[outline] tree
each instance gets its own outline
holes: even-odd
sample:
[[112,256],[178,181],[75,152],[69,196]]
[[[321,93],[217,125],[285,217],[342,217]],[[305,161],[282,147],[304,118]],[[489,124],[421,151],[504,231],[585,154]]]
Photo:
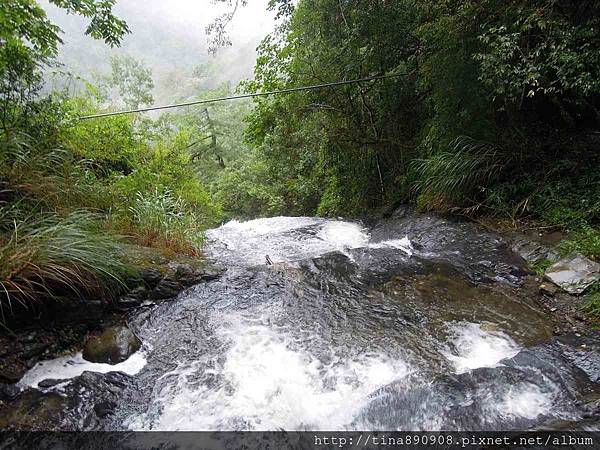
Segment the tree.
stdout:
[[[0,41],[2,46],[15,41],[25,44],[29,44],[33,52],[42,57],[51,57],[56,56],[59,44],[63,42],[60,37],[61,29],[47,18],[45,11],[33,0],[5,0],[0,11]],[[101,39],[111,46],[119,45],[124,36],[130,32],[125,22],[114,15],[112,10],[117,0],[49,0],[55,5],[66,10],[70,13],[77,14],[90,19],[86,34],[96,39]]]
[[153,97],[152,93],[154,86],[151,69],[147,68],[143,63],[128,55],[111,57],[111,74],[105,81],[109,89],[116,88],[121,99],[127,108],[133,109],[137,109],[143,106],[150,106],[153,102]]
[[597,1],[547,0],[524,1],[520,0],[401,0],[393,2],[377,0],[301,0],[293,7],[288,0],[272,0],[271,7],[278,8],[284,21],[275,34],[267,37],[259,47],[254,80],[244,85],[248,91],[265,91],[382,74],[398,74],[396,78],[342,87],[256,99],[248,130],[250,142],[261,153],[289,204],[302,205],[299,212],[329,214],[354,213],[393,202],[414,200],[415,193],[424,208],[476,210],[501,199],[526,206],[537,188],[525,166],[541,179],[564,168],[550,168],[557,155],[568,154],[569,162],[561,166],[583,168],[597,163],[590,142],[577,152],[568,140],[584,141],[600,123],[600,7]]
[[[6,0],[0,9],[0,102],[2,106],[2,126],[4,130],[18,126],[24,126],[23,122],[31,119],[34,110],[39,110],[43,102],[35,102],[43,83],[42,76],[42,68],[53,62],[58,50],[58,46],[62,41],[60,35],[61,29],[47,18],[45,11],[34,0]],[[116,46],[129,31],[125,22],[118,18],[111,12],[116,0],[50,0],[56,5],[72,13],[81,15],[90,19],[86,33],[94,38],[102,39],[111,46]]]
[[209,52],[215,54],[219,47],[231,46],[231,41],[227,32],[227,27],[234,17],[239,7],[243,7],[247,5],[247,0],[214,0],[214,3],[221,3],[227,5],[231,9],[227,12],[220,15],[216,18],[207,26],[205,30],[208,36]]

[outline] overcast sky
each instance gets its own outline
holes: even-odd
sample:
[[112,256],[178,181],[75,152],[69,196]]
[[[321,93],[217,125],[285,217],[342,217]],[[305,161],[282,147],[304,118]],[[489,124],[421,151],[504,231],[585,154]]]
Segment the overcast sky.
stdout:
[[[65,44],[62,48],[60,58],[68,70],[87,79],[92,73],[107,72],[110,54],[126,53],[142,60],[153,69],[154,77],[160,82],[168,72],[189,70],[198,64],[209,60],[205,27],[216,17],[229,9],[226,5],[213,3],[209,0],[118,0],[115,10],[118,16],[126,20],[132,33],[126,37],[120,49],[110,50],[107,46],[84,35],[87,21],[79,16],[67,15],[64,11],[49,4],[48,0],[40,0],[40,4],[46,9],[49,17],[65,30],[63,37]],[[233,46],[220,50],[213,61],[219,64],[221,81],[228,80],[235,82],[251,76],[256,56],[255,49],[263,37],[272,31],[275,25],[273,12],[267,11],[268,0],[249,0],[247,7],[239,8],[234,19],[228,28]]]

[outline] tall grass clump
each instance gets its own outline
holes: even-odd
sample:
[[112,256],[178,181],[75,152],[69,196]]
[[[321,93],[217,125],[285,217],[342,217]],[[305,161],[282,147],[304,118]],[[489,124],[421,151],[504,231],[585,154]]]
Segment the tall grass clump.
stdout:
[[79,209],[84,207],[95,208],[103,208],[110,204],[111,196],[109,189],[98,181],[89,167],[91,161],[75,157],[71,152],[59,146],[48,148],[35,142],[35,138],[24,132],[5,132],[0,140],[0,194],[11,192],[13,196],[33,200],[39,205],[45,205],[52,209]]
[[134,229],[133,233],[138,239],[142,245],[161,248],[176,253],[181,253],[195,256],[199,255],[202,242],[201,218],[196,215],[182,198],[175,195],[168,189],[161,190],[156,189],[148,193],[137,192],[134,205],[129,208],[133,218]]
[[[94,222],[95,216],[88,212],[76,211],[63,218],[52,215],[39,215],[19,220],[7,218],[7,211],[0,211],[4,213],[2,223],[5,232],[0,237],[0,308],[3,316],[7,308],[12,309],[17,303],[27,307],[48,299],[60,300],[65,295],[89,296],[96,295],[105,298],[119,291],[119,287],[124,286],[124,277],[128,272],[128,267],[121,261],[120,246],[116,237],[98,230]],[[11,222],[11,228],[6,227]]]
[[455,206],[460,206],[469,200],[472,204],[478,188],[486,185],[498,175],[503,166],[500,162],[499,149],[491,144],[477,141],[467,137],[459,137],[450,144],[449,150],[438,152],[427,158],[413,161],[412,168],[416,178],[415,189],[418,194],[418,205],[423,209],[447,210]]

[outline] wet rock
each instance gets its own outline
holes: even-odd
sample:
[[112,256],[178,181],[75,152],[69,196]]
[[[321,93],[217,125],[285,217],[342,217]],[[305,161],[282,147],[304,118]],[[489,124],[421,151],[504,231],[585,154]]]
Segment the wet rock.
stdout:
[[28,344],[25,349],[21,353],[21,357],[25,359],[35,358],[33,357],[39,356],[45,353],[49,346],[49,343],[42,343],[33,344]]
[[187,287],[197,284],[204,281],[210,281],[219,278],[221,272],[214,270],[206,270],[205,268],[183,263],[171,263],[169,266],[169,270],[165,278],[173,280],[181,284],[182,286]]
[[96,415],[100,418],[104,418],[108,416],[113,412],[117,405],[114,401],[106,400],[96,403],[94,406],[94,411]]
[[512,250],[530,264],[535,264],[546,260],[553,261],[557,261],[559,258],[558,254],[550,248],[540,243],[531,240],[523,236],[513,239]]
[[140,300],[146,298],[148,294],[148,290],[143,286],[139,286],[130,292],[129,291],[128,297]]
[[539,286],[539,290],[541,294],[546,295],[553,297],[556,293],[558,289],[556,286],[550,283],[543,283]]
[[171,298],[175,297],[180,293],[183,288],[181,284],[176,281],[167,279],[163,279],[154,289],[150,294],[149,297],[152,300],[162,300]]
[[[50,431],[78,431],[99,430],[103,429],[102,420],[110,415],[118,403],[126,386],[132,381],[128,375],[118,372],[111,372],[104,374],[89,372],[85,372],[80,376],[72,379],[61,394],[52,391],[46,392],[35,389],[27,389],[8,403],[6,407],[0,409],[0,429],[5,430],[9,429],[33,431],[39,430]],[[37,445],[29,448],[39,448]]]
[[117,302],[118,307],[124,309],[128,309],[133,308],[139,306],[142,302],[142,300],[135,298],[130,297],[128,296],[129,297],[124,297],[119,299]]
[[38,390],[30,389],[21,394],[10,403],[9,406],[0,410],[0,429],[7,430],[28,430],[32,431],[41,430],[45,430],[60,426],[60,417],[67,400],[56,393],[45,394]]
[[47,379],[38,383],[38,387],[44,389],[52,388],[53,387],[66,381],[68,381],[64,379]]
[[200,283],[217,279],[220,275],[220,272],[214,271],[208,271],[203,268],[195,266],[191,264],[181,263],[170,263],[167,272],[150,293],[148,298],[152,300],[163,300],[176,297],[180,292],[187,288]]
[[567,335],[559,337],[556,342],[560,345],[561,351],[573,364],[586,373],[591,380],[596,383],[600,382],[600,332],[596,332],[583,336],[579,336],[575,334]]
[[3,358],[0,362],[0,379],[7,382],[12,383],[19,381],[28,369],[25,361],[17,357],[17,355],[11,355],[7,358]]
[[562,289],[571,294],[582,294],[587,288],[600,279],[600,264],[599,264],[581,255],[577,255],[573,257],[562,259],[546,270],[545,278],[551,281]]
[[170,270],[166,277],[168,279],[172,279],[186,286],[190,286],[200,281],[203,274],[203,271],[188,264],[178,263],[173,263],[169,265]]
[[434,215],[423,215],[411,216],[400,219],[381,220],[371,231],[371,241],[375,242],[388,240],[392,236],[407,236],[417,252],[416,256],[423,255],[430,259],[448,262],[475,282],[492,282],[499,281],[514,285],[519,285],[526,272],[523,267],[523,260],[511,250],[510,241],[495,233],[490,232],[472,223],[458,220],[451,220]]
[[482,331],[488,332],[491,333],[495,333],[502,332],[502,330],[498,324],[489,322],[483,322],[480,327]]
[[91,362],[116,364],[126,360],[141,347],[141,342],[131,331],[127,326],[114,326],[107,329],[101,334],[88,340],[85,345],[83,351],[83,358]]
[[201,278],[202,281],[212,281],[218,279],[219,279],[222,274],[222,272],[215,270],[205,270]]
[[140,276],[146,285],[151,289],[155,288],[163,278],[163,275],[160,270],[153,268],[145,268],[139,271]]
[[3,398],[8,399],[14,399],[20,394],[21,390],[17,385],[18,384],[5,384],[0,388],[0,392]]
[[[442,375],[430,382],[423,382],[416,377],[391,383],[371,395],[372,400],[359,417],[359,422],[363,421],[377,428],[416,429],[426,425],[434,425],[442,429],[493,430],[515,430],[531,428],[556,420],[580,417],[584,412],[594,413],[595,405],[583,406],[581,400],[597,390],[597,386],[566,353],[573,345],[580,345],[579,338],[573,337],[573,341],[568,344],[556,340],[523,350],[512,358],[503,360],[499,367],[479,368],[464,373]],[[542,399],[547,405],[536,414],[518,414],[513,405],[523,394]]]
[[458,322],[469,316],[470,321],[482,324],[481,329],[487,332],[496,332],[501,331],[507,333],[523,345],[535,345],[550,338],[552,334],[552,321],[545,310],[532,302],[532,296],[525,289],[517,290],[502,283],[491,284],[473,283],[450,266],[441,264],[423,266],[424,275],[399,276],[385,283],[380,289],[391,299],[395,299],[406,308],[415,308],[425,320],[429,329],[442,333],[447,327],[447,322]]

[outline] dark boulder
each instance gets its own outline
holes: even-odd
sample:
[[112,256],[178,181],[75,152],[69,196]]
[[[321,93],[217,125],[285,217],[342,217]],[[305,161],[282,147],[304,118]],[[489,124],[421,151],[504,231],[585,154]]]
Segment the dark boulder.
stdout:
[[170,263],[167,271],[163,278],[158,282],[148,296],[149,300],[163,300],[176,297],[180,292],[187,288],[200,283],[217,279],[220,275],[220,272],[210,271],[206,271],[204,268],[185,263]]
[[163,275],[161,271],[155,268],[145,268],[140,270],[139,274],[141,278],[147,287],[151,289],[155,288],[162,279]]
[[176,281],[168,279],[163,279],[154,289],[150,294],[149,297],[152,300],[162,300],[172,298],[177,296],[184,288],[181,284]]
[[21,390],[18,386],[17,384],[3,384],[0,388],[0,396],[4,399],[11,400],[15,398],[20,394]]
[[[65,386],[60,394],[53,391],[47,392],[31,388],[24,391],[9,401],[4,407],[0,408],[0,429],[6,430],[35,431],[79,431],[100,430],[104,429],[105,419],[113,413],[123,395],[123,391],[132,381],[128,375],[120,372],[111,372],[104,374],[89,372],[85,372],[81,375],[73,379]],[[56,446],[49,446],[31,445],[18,448],[64,448]]]
[[20,380],[27,370],[28,368],[26,363],[23,359],[18,357],[18,355],[9,355],[8,357],[4,358],[0,361],[0,380],[10,383],[14,383]]
[[109,416],[113,412],[117,405],[115,402],[108,400],[104,400],[99,402],[94,405],[94,411],[97,417],[102,418]]
[[116,364],[126,360],[141,347],[141,342],[131,331],[128,327],[119,325],[108,328],[99,335],[88,340],[85,345],[83,351],[83,358],[91,362],[102,363]]
[[16,397],[5,407],[0,409],[0,429],[5,430],[44,430],[59,426],[61,413],[65,407],[67,399],[56,393],[51,393],[45,394],[40,391],[33,389],[28,389]]
[[43,380],[38,383],[38,388],[45,389],[51,388],[66,381],[68,381],[64,379],[47,379]]
[[549,247],[541,243],[532,240],[524,236],[518,236],[513,239],[512,250],[516,253],[528,263],[531,264],[536,264],[545,261],[557,261],[559,258],[557,253]]

